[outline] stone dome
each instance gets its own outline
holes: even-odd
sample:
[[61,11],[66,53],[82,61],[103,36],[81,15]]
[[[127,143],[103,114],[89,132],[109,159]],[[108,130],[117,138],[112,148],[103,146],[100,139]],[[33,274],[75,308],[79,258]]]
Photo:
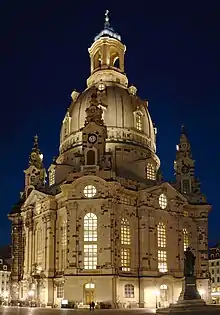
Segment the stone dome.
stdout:
[[[99,92],[97,88],[97,98],[103,111],[103,117],[108,133],[108,138],[111,138],[111,131],[118,131],[116,132],[124,131],[124,133],[131,133],[138,138],[138,137],[144,141],[143,145],[145,145],[153,151],[155,151],[155,133],[152,121],[147,108],[147,102],[142,100],[137,95],[132,95],[129,89],[116,84],[107,84],[105,81],[104,90]],[[78,95],[77,99],[72,103],[69,109],[69,115],[71,119],[69,134],[72,134],[77,132],[84,127],[86,115],[86,110],[90,103],[91,97],[96,87],[93,86],[85,90],[85,91]],[[136,129],[135,121],[135,114],[140,112],[142,123],[141,130]]]
[[149,150],[154,153],[156,152],[155,135],[155,131],[148,109],[148,102],[140,99],[137,95],[137,89],[133,86],[128,87],[128,79],[125,73],[124,66],[124,56],[126,49],[125,45],[121,42],[120,37],[109,25],[108,15],[104,29],[96,38],[92,46],[88,49],[91,61],[90,66],[90,75],[87,81],[87,88],[81,93],[74,91],[72,94],[72,102],[63,121],[61,132],[60,151],[61,154],[66,151],[75,147],[80,149],[82,145],[82,129],[85,125],[86,111],[90,104],[92,94],[96,94],[99,105],[102,109],[104,123],[107,128],[106,150],[114,150],[113,143],[122,144],[139,146],[140,150],[144,149]]

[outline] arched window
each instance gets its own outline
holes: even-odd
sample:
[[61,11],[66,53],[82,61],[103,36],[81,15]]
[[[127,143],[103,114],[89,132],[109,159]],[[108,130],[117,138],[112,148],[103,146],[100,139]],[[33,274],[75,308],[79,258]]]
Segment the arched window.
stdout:
[[87,165],[95,165],[96,163],[96,155],[95,151],[91,149],[92,150],[88,150],[87,153]]
[[131,240],[130,225],[127,219],[122,218],[121,221],[121,265],[122,271],[130,271],[131,257]]
[[157,236],[158,254],[158,270],[161,272],[167,272],[167,253],[166,246],[167,248],[166,239],[166,228],[165,224],[160,222],[157,227]]
[[129,223],[127,219],[122,218],[121,221],[121,244],[124,245],[129,245],[131,244],[130,233],[130,227]]
[[60,226],[60,243],[59,241],[60,249],[60,260],[59,258],[60,264],[60,270],[62,270],[63,271],[66,267],[66,262],[67,256],[66,258],[67,248],[67,223],[64,219]]
[[124,288],[125,299],[126,298],[134,298],[134,285],[130,284],[126,284]]
[[183,239],[184,247],[184,251],[186,251],[186,250],[189,246],[189,239],[188,232],[184,227],[183,232]]
[[147,179],[154,180],[155,180],[155,170],[154,166],[150,163],[147,164],[146,173]]
[[96,269],[97,267],[97,216],[93,213],[87,213],[84,218],[84,269]]

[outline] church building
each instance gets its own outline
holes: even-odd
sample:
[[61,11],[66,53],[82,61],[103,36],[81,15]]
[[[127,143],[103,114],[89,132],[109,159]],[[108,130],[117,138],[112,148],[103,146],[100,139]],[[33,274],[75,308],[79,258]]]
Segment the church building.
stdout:
[[196,257],[195,274],[197,278],[197,285],[203,299],[208,300],[210,293],[208,257],[208,214],[211,208],[200,190],[200,185],[194,173],[194,162],[189,141],[185,131],[182,127],[179,143],[176,148],[176,159],[174,163],[175,181],[171,183],[163,180],[160,169],[160,160],[156,152],[156,128],[152,121],[148,107],[148,102],[139,97],[135,86],[129,84],[125,72],[124,59],[126,48],[119,35],[110,25],[108,12],[106,12],[104,28],[95,38],[89,50],[91,69],[84,92],[73,91],[71,103],[61,125],[59,153],[46,172],[36,135],[25,174],[24,189],[19,200],[13,207],[8,215],[12,225],[12,249],[13,261],[11,275],[11,300],[16,301],[32,301],[41,306],[56,306],[61,307],[62,303],[73,303],[79,307],[84,307],[93,301],[98,305],[109,304],[112,308],[131,307],[147,307],[166,306],[177,301],[181,290],[184,265],[184,250],[189,247]]

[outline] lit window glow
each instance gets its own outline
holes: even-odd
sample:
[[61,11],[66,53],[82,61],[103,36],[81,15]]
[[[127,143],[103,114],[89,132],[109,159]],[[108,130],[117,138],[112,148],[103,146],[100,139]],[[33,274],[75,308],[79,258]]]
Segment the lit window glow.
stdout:
[[155,180],[155,170],[154,166],[150,163],[148,163],[147,166],[146,173],[147,179],[154,180]]
[[84,269],[96,269],[97,267],[97,244],[87,244],[89,245],[84,245]]
[[138,130],[142,130],[142,117],[141,113],[138,112],[138,114],[137,112],[135,116],[136,120],[136,127]]
[[90,198],[94,197],[96,193],[96,189],[95,186],[91,185],[87,185],[84,189],[84,192],[83,190],[85,197]]
[[184,247],[184,251],[186,251],[186,250],[189,246],[189,239],[188,232],[184,227],[183,232],[183,237]]
[[158,244],[158,248],[165,248],[166,246],[166,229],[164,224],[163,223],[159,223],[158,225],[157,232]]
[[55,169],[51,169],[49,173],[49,184],[50,186],[54,184],[55,182]]
[[163,192],[159,197],[159,207],[160,205],[161,209],[165,209],[167,206],[167,198],[165,194]]
[[168,271],[167,264],[167,256],[166,245],[167,247],[166,240],[166,228],[164,223],[159,223],[157,229],[157,236],[158,254],[158,269],[159,271],[164,273]]
[[121,244],[124,245],[129,245],[131,244],[130,235],[130,227],[129,223],[127,219],[122,218],[121,223]]
[[158,270],[163,273],[164,273],[168,271],[167,268],[167,254],[165,250],[158,250]]
[[130,248],[121,248],[121,263],[122,271],[130,271]]
[[93,213],[87,213],[84,218],[84,269],[96,269],[97,267],[97,262],[98,258],[97,251],[97,216]]
[[125,298],[134,298],[134,285],[130,284],[126,284],[124,288]]
[[97,218],[95,214],[93,213],[89,213],[85,215],[84,220],[84,241],[87,242],[96,242],[97,240]]
[[68,222],[64,221],[63,222],[60,229],[60,266],[61,270],[64,270],[66,266],[66,261],[67,243],[67,223]]

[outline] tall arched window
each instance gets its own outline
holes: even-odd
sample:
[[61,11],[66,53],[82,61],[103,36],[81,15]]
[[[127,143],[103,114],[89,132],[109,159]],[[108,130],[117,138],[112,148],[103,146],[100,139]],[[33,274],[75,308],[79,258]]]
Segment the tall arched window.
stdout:
[[184,227],[183,232],[183,237],[184,251],[186,251],[186,250],[189,246],[189,239],[188,232]]
[[166,239],[166,228],[165,224],[160,222],[157,227],[157,236],[158,254],[158,268],[160,272],[167,272],[167,253],[166,246],[167,248]]
[[63,222],[60,229],[60,264],[61,270],[64,270],[66,267],[66,263],[67,243],[67,223],[68,222],[64,221]]
[[130,227],[129,223],[127,219],[122,218],[121,223],[121,244],[124,245],[129,245],[131,244],[130,235]]
[[42,263],[43,255],[43,239],[42,228],[40,227],[38,227],[36,231],[36,261],[39,265],[40,264]]
[[146,171],[146,175],[147,179],[154,180],[155,180],[155,170],[154,166],[150,163],[148,163],[147,166]]
[[87,213],[84,218],[84,269],[96,269],[97,267],[97,216],[93,213]]
[[130,271],[131,257],[131,247],[130,249],[131,244],[131,240],[130,225],[127,219],[122,218],[121,221],[121,265],[122,271]]

